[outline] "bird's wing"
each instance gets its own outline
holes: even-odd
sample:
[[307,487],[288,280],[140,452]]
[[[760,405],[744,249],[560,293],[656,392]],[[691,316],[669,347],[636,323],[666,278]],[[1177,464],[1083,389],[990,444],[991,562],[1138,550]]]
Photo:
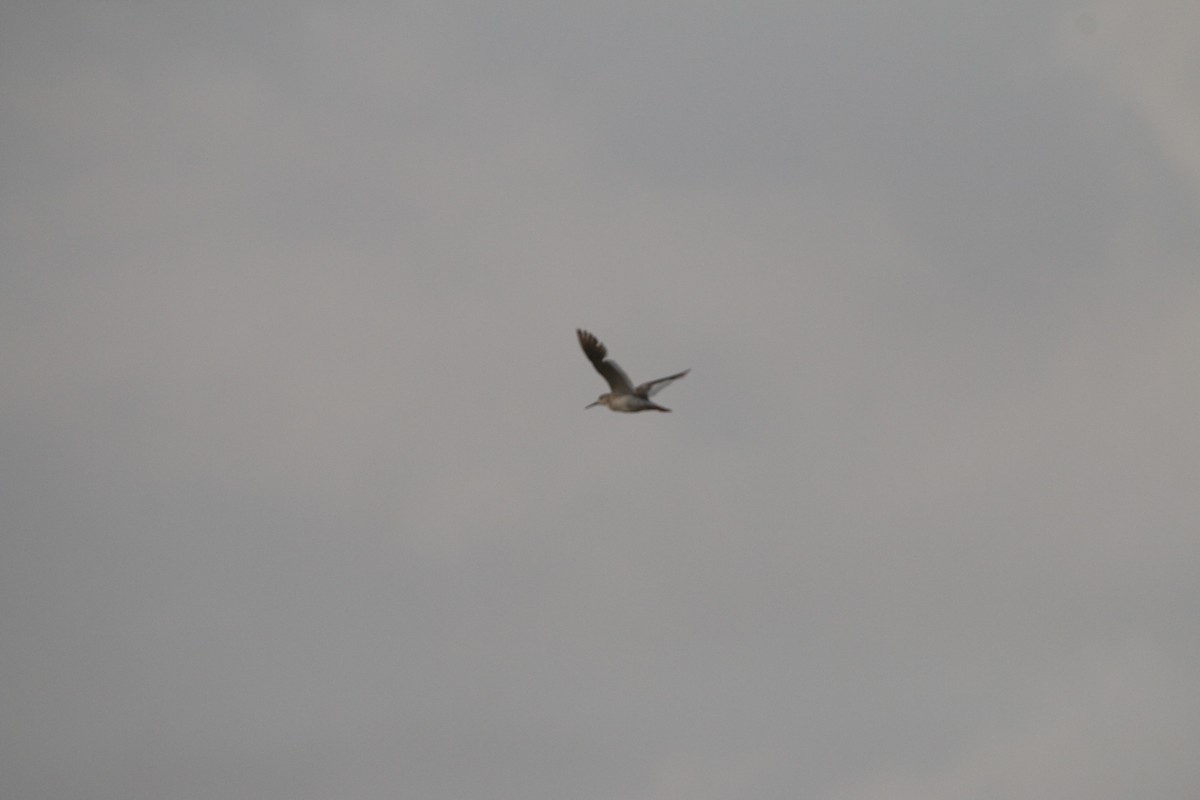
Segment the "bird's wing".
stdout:
[[620,367],[612,360],[606,360],[607,352],[606,347],[596,339],[595,335],[577,328],[577,335],[581,346],[588,359],[607,382],[614,393],[619,394],[633,394],[632,385],[628,377]]
[[637,395],[648,398],[653,396],[673,382],[687,375],[690,371],[690,369],[673,375],[644,383],[638,386],[633,392]]

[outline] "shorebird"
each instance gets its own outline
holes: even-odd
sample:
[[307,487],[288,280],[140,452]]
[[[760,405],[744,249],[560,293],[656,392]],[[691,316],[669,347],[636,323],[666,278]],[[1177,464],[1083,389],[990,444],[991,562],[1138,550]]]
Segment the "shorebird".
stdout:
[[593,334],[581,329],[577,329],[577,335],[581,346],[588,359],[610,386],[611,391],[599,396],[597,400],[584,408],[589,408],[599,405],[607,406],[610,410],[630,413],[648,410],[667,412],[671,410],[656,404],[649,399],[672,382],[688,374],[688,370],[633,387],[627,375],[614,361],[606,359],[607,349]]

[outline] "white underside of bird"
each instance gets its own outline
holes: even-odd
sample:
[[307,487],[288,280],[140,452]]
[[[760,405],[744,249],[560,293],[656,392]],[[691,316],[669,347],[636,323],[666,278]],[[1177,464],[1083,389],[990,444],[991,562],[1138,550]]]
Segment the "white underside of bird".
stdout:
[[[610,398],[604,403],[612,411],[631,413],[647,410],[668,410],[656,405],[652,401],[633,395],[618,395]],[[600,400],[587,406],[590,407],[602,404]]]

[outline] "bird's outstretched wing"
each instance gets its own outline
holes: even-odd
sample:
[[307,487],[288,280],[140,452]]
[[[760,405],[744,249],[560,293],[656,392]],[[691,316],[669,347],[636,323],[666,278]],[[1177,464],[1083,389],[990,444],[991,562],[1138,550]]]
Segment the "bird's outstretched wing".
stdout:
[[605,379],[613,393],[620,394],[633,394],[632,385],[628,377],[624,372],[614,361],[606,359],[607,349],[593,334],[581,329],[577,329],[577,335],[582,349],[595,368]]
[[644,383],[638,386],[633,390],[636,395],[648,398],[653,396],[673,382],[687,375],[690,371],[690,369],[676,374]]

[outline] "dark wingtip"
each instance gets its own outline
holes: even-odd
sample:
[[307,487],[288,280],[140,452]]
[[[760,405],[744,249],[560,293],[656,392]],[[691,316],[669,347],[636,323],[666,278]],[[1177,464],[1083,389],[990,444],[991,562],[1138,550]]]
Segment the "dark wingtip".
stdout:
[[607,355],[607,351],[604,345],[591,333],[581,328],[577,328],[577,336],[580,344],[587,357],[594,364],[599,365]]

